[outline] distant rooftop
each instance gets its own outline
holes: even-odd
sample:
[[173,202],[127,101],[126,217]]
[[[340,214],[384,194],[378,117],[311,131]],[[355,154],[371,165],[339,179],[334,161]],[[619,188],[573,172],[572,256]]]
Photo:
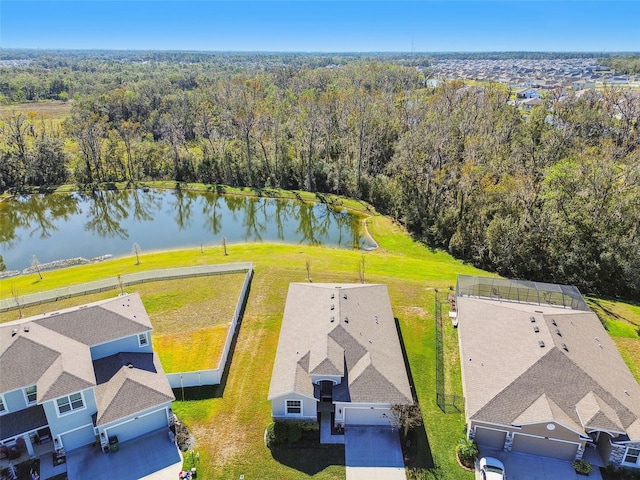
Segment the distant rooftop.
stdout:
[[457,296],[464,296],[484,298],[512,302],[554,306],[584,311],[590,311],[585,301],[577,287],[570,285],[562,285],[530,281],[458,275],[456,291]]

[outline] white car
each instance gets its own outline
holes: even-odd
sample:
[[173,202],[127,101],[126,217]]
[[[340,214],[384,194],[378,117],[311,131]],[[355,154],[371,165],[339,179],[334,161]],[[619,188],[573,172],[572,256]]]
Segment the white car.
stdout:
[[499,460],[495,458],[491,457],[484,457],[480,459],[480,469],[481,475],[483,480],[505,480],[506,476],[504,464]]

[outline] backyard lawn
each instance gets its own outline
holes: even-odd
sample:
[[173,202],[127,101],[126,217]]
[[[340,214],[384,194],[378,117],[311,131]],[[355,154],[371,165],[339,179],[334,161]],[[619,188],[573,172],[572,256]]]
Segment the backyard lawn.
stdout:
[[[367,283],[383,283],[388,285],[394,313],[398,320],[425,423],[426,436],[418,439],[419,455],[409,473],[409,478],[472,479],[474,474],[462,470],[457,464],[454,451],[457,440],[465,435],[463,414],[443,414],[435,404],[435,325],[433,316],[435,289],[439,289],[443,300],[448,289],[455,284],[457,274],[486,274],[438,251],[433,251],[413,241],[405,231],[386,217],[376,216],[368,219],[370,231],[380,245],[379,249],[365,253],[354,251],[295,245],[229,244],[227,257],[220,249],[195,249],[142,255],[140,266],[130,257],[118,258],[96,264],[43,273],[42,281],[36,274],[0,280],[0,297],[10,296],[12,287],[21,294],[147,269],[243,261],[253,261],[255,271],[226,382],[222,386],[206,390],[208,394],[199,399],[174,402],[174,410],[196,437],[195,450],[199,452],[198,470],[202,478],[238,479],[242,473],[245,479],[345,479],[345,468],[335,450],[322,451],[288,450],[272,453],[263,444],[264,429],[270,421],[270,406],[267,395],[288,284],[307,281],[306,263],[310,265],[310,276],[313,282],[359,282],[364,258],[364,278]],[[453,393],[461,393],[456,333],[447,320],[445,308],[445,342],[447,381]],[[141,295],[152,316],[164,312],[181,299],[150,291]],[[635,307],[615,302],[614,307],[621,309],[636,323],[640,322],[640,313]],[[631,342],[630,352],[640,344],[640,339],[625,336],[622,340]],[[202,298],[194,312],[206,307],[206,299]],[[197,289],[199,281],[191,280],[187,289]],[[178,308],[188,308],[191,303],[183,301]],[[185,464],[190,467],[190,456],[186,455]]]

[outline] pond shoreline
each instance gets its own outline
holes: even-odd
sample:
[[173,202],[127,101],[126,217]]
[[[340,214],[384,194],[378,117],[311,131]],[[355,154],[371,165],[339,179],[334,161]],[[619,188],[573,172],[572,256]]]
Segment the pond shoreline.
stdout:
[[24,275],[34,273],[41,271],[63,268],[78,265],[82,265],[92,263],[97,263],[114,257],[112,254],[104,254],[90,259],[86,259],[82,257],[76,257],[65,259],[61,259],[35,265],[33,265],[22,270],[9,270],[0,272],[0,279],[20,275]]

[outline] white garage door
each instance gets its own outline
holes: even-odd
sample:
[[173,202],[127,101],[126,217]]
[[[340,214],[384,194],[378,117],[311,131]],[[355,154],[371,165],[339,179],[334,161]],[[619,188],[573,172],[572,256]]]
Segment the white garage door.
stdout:
[[95,437],[94,430],[92,425],[88,425],[77,430],[61,434],[60,436],[63,447],[67,452],[95,442]]
[[504,446],[506,436],[506,432],[502,431],[484,428],[480,427],[476,427],[474,441],[479,445],[481,445],[495,449],[502,450]]
[[373,409],[368,407],[364,408],[347,407],[345,410],[345,425],[379,425],[390,426],[390,410],[386,408]]
[[512,449],[513,451],[556,458],[564,460],[574,460],[578,448],[577,444],[570,443],[537,437],[528,436],[520,434],[515,434]]
[[119,442],[124,442],[149,432],[163,428],[168,428],[168,424],[165,410],[161,410],[144,416],[141,416],[134,420],[107,429],[108,436],[111,438],[117,436]]

